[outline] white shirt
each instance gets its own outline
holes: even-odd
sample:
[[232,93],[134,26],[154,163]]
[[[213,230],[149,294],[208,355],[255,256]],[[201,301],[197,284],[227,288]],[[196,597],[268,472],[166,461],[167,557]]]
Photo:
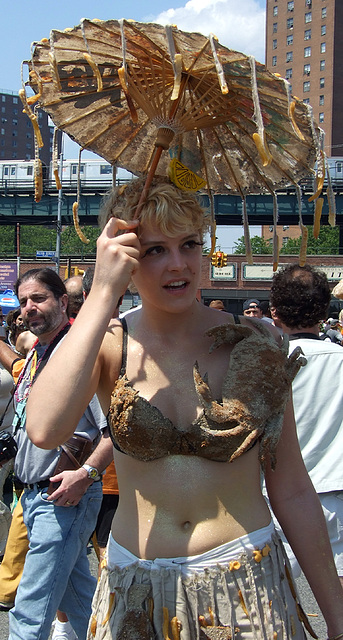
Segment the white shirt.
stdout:
[[335,490],[343,490],[343,349],[340,345],[325,341],[305,338],[290,340],[289,353],[293,352],[296,346],[300,346],[307,360],[307,365],[301,368],[294,380],[292,386],[296,424],[300,447],[306,467],[317,493],[323,493]]

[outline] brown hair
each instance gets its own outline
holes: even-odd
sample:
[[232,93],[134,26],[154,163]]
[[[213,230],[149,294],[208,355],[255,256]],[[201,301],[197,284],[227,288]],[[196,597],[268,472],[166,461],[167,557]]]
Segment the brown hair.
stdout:
[[[210,218],[200,203],[196,194],[178,189],[168,178],[160,177],[154,177],[146,199],[143,205],[139,218],[145,227],[153,228],[158,227],[163,234],[172,237],[192,230],[199,231],[202,236],[208,230],[210,223]],[[111,217],[119,218],[128,221],[134,218],[137,205],[145,182],[145,178],[133,179],[130,183],[111,190],[103,199],[99,215],[99,223],[102,229]]]

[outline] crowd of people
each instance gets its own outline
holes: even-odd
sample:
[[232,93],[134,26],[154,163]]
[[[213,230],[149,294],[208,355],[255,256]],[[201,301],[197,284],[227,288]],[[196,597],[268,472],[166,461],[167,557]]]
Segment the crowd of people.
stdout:
[[[244,302],[241,316],[227,312],[221,300],[204,306],[197,298],[201,273],[203,238],[210,222],[195,195],[178,190],[168,179],[154,178],[138,219],[134,215],[143,184],[140,179],[113,191],[104,202],[96,266],[76,281],[63,283],[52,269],[33,269],[21,275],[15,286],[20,305],[9,341],[0,345],[0,359],[9,381],[8,395],[14,385],[12,372],[19,377],[13,394],[15,414],[5,425],[12,433],[18,450],[11,464],[22,491],[14,512],[0,572],[0,600],[9,610],[10,640],[47,640],[56,615],[54,640],[139,640],[303,639],[310,625],[301,607],[292,574],[301,566],[325,618],[329,640],[343,639],[343,528],[341,472],[342,419],[340,346],[320,339],[319,325],[328,312],[330,289],[325,275],[308,267],[288,266],[273,277],[269,307],[255,298]],[[325,366],[338,380],[329,410],[315,386]],[[118,317],[121,297],[129,286],[137,288],[143,305],[124,317]],[[96,530],[101,574],[97,586],[87,560],[87,545]],[[35,340],[27,354],[18,351],[19,318]]]

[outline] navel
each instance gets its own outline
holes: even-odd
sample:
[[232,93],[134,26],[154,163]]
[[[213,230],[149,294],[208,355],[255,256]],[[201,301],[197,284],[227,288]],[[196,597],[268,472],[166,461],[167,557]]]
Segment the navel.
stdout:
[[186,532],[188,532],[192,527],[192,525],[190,521],[186,521],[181,524],[181,529]]

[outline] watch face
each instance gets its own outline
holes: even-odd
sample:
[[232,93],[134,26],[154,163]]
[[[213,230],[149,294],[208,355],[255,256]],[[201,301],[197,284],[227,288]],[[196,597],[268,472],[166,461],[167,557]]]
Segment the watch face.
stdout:
[[98,475],[98,473],[96,469],[95,468],[91,468],[90,470],[89,468],[89,476],[92,478],[96,478]]

